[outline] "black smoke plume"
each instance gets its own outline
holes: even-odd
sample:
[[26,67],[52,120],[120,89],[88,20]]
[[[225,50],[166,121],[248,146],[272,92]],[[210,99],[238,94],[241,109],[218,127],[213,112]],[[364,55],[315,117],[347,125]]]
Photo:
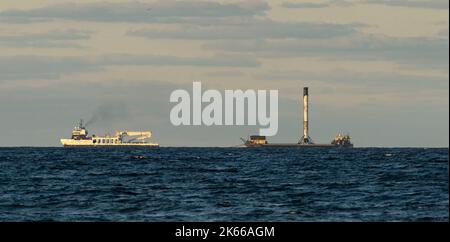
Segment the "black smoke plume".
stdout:
[[108,126],[116,122],[123,120],[129,119],[130,115],[130,112],[128,107],[123,103],[107,103],[109,104],[104,104],[97,107],[93,115],[92,116],[85,124],[86,127],[95,123],[100,123],[105,126]]

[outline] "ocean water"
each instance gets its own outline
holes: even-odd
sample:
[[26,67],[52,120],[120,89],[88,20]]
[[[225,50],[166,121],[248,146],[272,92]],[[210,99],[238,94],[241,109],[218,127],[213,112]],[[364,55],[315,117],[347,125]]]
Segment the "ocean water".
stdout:
[[0,148],[0,221],[449,221],[449,152],[448,148],[437,149],[407,148],[304,149],[288,148],[158,148],[154,149],[28,148]]

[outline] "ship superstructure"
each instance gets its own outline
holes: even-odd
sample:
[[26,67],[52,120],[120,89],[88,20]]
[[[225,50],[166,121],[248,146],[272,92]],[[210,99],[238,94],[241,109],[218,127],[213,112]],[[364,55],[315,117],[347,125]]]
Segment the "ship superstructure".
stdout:
[[159,147],[159,144],[150,142],[149,140],[152,136],[152,131],[117,131],[115,135],[95,136],[97,135],[88,136],[88,131],[84,125],[81,119],[80,122],[72,131],[72,135],[70,139],[62,139],[60,140],[63,146],[68,147],[108,147],[131,146],[155,147]]

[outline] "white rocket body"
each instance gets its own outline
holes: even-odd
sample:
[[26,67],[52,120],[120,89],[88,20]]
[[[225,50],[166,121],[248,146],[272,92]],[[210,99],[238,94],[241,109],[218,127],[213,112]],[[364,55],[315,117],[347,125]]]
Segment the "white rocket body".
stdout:
[[304,102],[303,109],[303,136],[305,137],[309,137],[308,131],[309,133],[308,120],[308,96],[306,92],[306,96],[304,93],[303,98],[303,104]]
[[309,136],[309,123],[308,110],[309,104],[308,87],[304,87],[303,90],[303,135],[299,142],[299,143],[304,144],[314,144]]

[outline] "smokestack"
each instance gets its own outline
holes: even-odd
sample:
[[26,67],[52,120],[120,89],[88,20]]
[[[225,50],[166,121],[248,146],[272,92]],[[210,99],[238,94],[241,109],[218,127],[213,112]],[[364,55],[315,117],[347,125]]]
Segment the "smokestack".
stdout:
[[303,135],[299,142],[301,144],[311,144],[313,143],[309,136],[308,109],[309,105],[308,94],[308,87],[304,87],[303,90]]

